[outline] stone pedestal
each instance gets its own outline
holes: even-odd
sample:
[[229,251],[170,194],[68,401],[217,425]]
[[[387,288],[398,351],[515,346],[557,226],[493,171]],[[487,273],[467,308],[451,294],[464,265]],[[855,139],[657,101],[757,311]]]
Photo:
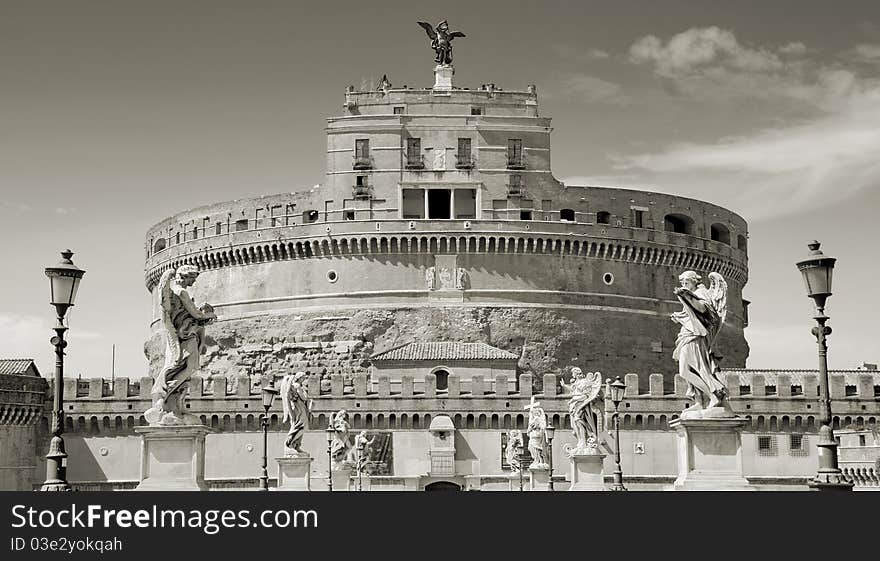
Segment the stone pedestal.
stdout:
[[570,457],[571,465],[571,485],[568,491],[605,491],[603,466],[604,462],[605,454],[598,453],[594,454],[574,454]]
[[283,491],[310,491],[310,469],[313,458],[306,454],[299,456],[288,456],[276,458],[278,465],[278,487],[274,490]]
[[135,431],[142,436],[140,484],[135,489],[141,491],[206,491],[207,487],[204,477],[205,461],[205,436],[213,430],[203,425],[172,425],[170,426],[148,426],[136,427]]
[[550,475],[549,466],[544,466],[538,467],[529,467],[530,476],[529,479],[529,491],[550,491]]
[[451,91],[453,87],[453,81],[454,69],[452,65],[439,64],[434,68],[435,76],[435,82],[433,88],[434,92],[440,92],[447,93]]
[[[508,475],[509,485],[509,491],[514,491],[518,492],[521,490],[520,488],[521,474],[517,471],[513,471]],[[529,482],[523,473],[522,479],[522,490],[528,489]]]
[[332,485],[332,491],[351,491],[351,478],[352,470],[349,468],[344,468],[331,471]]
[[726,491],[753,490],[743,475],[741,436],[741,431],[748,423],[747,419],[740,417],[731,418],[687,419],[678,419],[668,424],[677,432],[677,452],[678,476],[674,483],[674,491]]

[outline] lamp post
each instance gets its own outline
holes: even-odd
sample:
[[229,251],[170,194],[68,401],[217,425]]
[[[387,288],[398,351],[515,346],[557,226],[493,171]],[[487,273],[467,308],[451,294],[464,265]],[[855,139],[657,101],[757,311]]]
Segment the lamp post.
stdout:
[[545,429],[545,435],[548,445],[548,453],[549,475],[549,491],[553,492],[553,455],[552,444],[555,433],[555,427],[549,423]]
[[332,479],[332,445],[335,434],[333,427],[331,422],[328,426],[325,432],[327,440],[328,468],[328,490],[332,492],[333,488]]
[[519,480],[520,491],[524,491],[524,470],[527,469],[527,465],[531,462],[532,458],[529,452],[525,448],[524,447],[518,457],[520,463],[519,470]]
[[819,439],[817,443],[819,465],[817,475],[809,484],[812,489],[822,491],[852,491],[853,483],[846,479],[838,466],[837,447],[833,433],[831,403],[829,388],[827,365],[827,345],[826,338],[833,331],[826,324],[829,318],[824,312],[826,301],[831,294],[832,276],[836,259],[825,255],[819,248],[821,244],[815,240],[807,244],[810,252],[806,258],[796,263],[802,275],[808,296],[814,300],[816,311],[814,318],[818,325],[811,330],[817,341],[819,358],[820,420]]
[[268,384],[263,387],[261,393],[262,399],[262,403],[265,412],[261,419],[261,424],[263,432],[262,474],[260,478],[261,485],[260,486],[261,490],[265,491],[269,491],[267,467],[268,463],[267,453],[268,447],[269,412],[275,398],[279,392],[274,386],[274,375],[269,375]]
[[50,302],[56,309],[57,322],[54,328],[56,335],[49,341],[55,348],[55,366],[53,392],[53,434],[47,456],[47,478],[40,490],[44,491],[70,491],[71,487],[66,479],[67,456],[62,435],[64,430],[63,362],[64,350],[67,345],[64,336],[67,329],[64,324],[64,318],[69,308],[73,306],[80,281],[86,271],[75,266],[71,260],[73,253],[70,249],[61,252],[62,260],[54,267],[47,267],[44,272],[50,280],[51,297]]
[[357,457],[357,464],[358,486],[358,491],[362,491],[362,470],[364,466],[364,460],[363,458],[366,446],[366,443],[361,439],[356,439],[357,443],[356,447]]
[[621,465],[620,440],[619,404],[623,401],[626,385],[618,375],[612,383],[610,379],[606,379],[606,393],[610,398],[614,406],[615,450],[615,457],[616,467],[613,476],[613,483],[610,488],[611,491],[627,491],[623,484],[623,475]]

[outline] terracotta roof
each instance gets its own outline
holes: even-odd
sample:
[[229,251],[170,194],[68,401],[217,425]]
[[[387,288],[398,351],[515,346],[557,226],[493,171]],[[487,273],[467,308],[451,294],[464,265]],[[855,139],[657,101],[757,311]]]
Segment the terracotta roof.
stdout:
[[[0,375],[26,375],[30,366],[35,362],[31,359],[0,359]],[[36,366],[33,367],[36,371]]]
[[372,357],[372,361],[407,361],[430,360],[518,360],[518,356],[502,349],[496,348],[484,343],[444,342],[427,342],[425,343],[412,343],[379,353]]

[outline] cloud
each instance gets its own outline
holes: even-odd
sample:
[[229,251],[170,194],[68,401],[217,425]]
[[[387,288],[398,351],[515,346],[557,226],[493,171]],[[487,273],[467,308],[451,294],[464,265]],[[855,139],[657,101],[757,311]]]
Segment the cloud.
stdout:
[[[54,324],[53,314],[47,303],[47,308],[45,316],[25,314],[5,313],[0,313],[0,358],[30,358],[35,360],[41,372],[44,376],[51,374],[51,370],[47,370],[54,364],[54,351],[48,340],[54,335],[52,328]],[[76,348],[82,352],[92,350],[90,342],[97,342],[104,338],[102,334],[82,329],[78,327],[69,331],[66,336],[72,347]]]
[[581,74],[572,74],[563,79],[561,89],[563,93],[569,96],[576,97],[588,102],[606,102],[625,103],[629,98],[620,93],[622,88],[619,84],[601,79],[593,76]]
[[15,213],[21,213],[30,212],[33,208],[25,203],[21,203],[9,201],[0,201],[0,210],[7,211]]
[[609,53],[603,50],[592,48],[587,53],[591,58],[598,59],[606,59],[610,57]]
[[552,47],[556,54],[561,58],[576,62],[583,63],[610,58],[611,54],[604,50],[596,48],[584,48],[568,44],[557,44]]
[[629,49],[629,60],[636,65],[649,64],[669,92],[689,98],[711,100],[750,99],[796,101],[824,110],[833,111],[846,104],[851,96],[859,94],[876,83],[859,80],[853,72],[838,65],[824,65],[798,57],[808,51],[802,42],[793,42],[777,47],[743,45],[732,32],[714,27],[692,28],[673,36],[666,42],[652,34],[634,42]]
[[880,44],[871,44],[866,43],[857,45],[843,54],[844,58],[851,61],[868,64],[880,64]]
[[77,209],[73,208],[58,207],[54,209],[54,212],[59,215],[66,215],[75,213]]
[[880,189],[880,160],[876,157],[880,144],[880,88],[849,99],[849,105],[845,108],[807,123],[764,129],[748,135],[723,139],[709,143],[677,143],[657,152],[618,157],[617,168],[625,170],[639,169],[661,174],[697,176],[723,190],[739,201],[737,207],[748,211],[751,219],[812,208],[825,203],[828,189],[833,187],[836,199],[841,199],[869,189]]

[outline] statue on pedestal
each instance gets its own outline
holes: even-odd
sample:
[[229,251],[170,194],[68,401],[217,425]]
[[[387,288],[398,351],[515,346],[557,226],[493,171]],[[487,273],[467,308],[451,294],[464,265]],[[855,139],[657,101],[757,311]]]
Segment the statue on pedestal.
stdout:
[[506,453],[505,455],[508,466],[509,465],[512,472],[518,472],[521,468],[519,457],[522,453],[523,443],[523,439],[521,431],[517,429],[513,429],[508,432],[507,438]]
[[286,456],[309,456],[301,447],[304,433],[308,427],[311,415],[312,401],[309,397],[305,382],[306,372],[298,372],[294,374],[286,374],[282,379],[280,390],[283,406],[283,422],[290,420],[290,427],[285,442]]
[[529,411],[529,421],[527,429],[527,434],[529,438],[528,448],[533,460],[528,468],[541,469],[546,469],[550,467],[547,461],[547,447],[546,435],[547,421],[546,414],[533,395],[530,404],[524,407]]
[[687,396],[696,402],[682,412],[681,419],[718,418],[734,417],[727,401],[728,391],[718,377],[720,370],[720,357],[714,353],[713,344],[725,320],[727,309],[726,300],[727,284],[722,276],[715,272],[709,274],[710,288],[702,284],[700,275],[693,271],[686,271],[679,276],[681,286],[675,289],[674,293],[683,306],[682,311],[671,314],[672,320],[681,325],[673,355],[679,366],[679,374],[688,384]]
[[599,435],[603,417],[602,374],[598,372],[591,372],[584,374],[580,367],[573,367],[571,384],[567,384],[560,378],[560,383],[564,391],[571,394],[568,407],[572,423],[573,433],[577,440],[576,446],[566,448],[569,456],[583,454],[598,454]]
[[199,368],[199,355],[205,353],[204,336],[204,326],[217,318],[209,303],[197,308],[186,289],[193,285],[199,274],[198,268],[192,265],[184,265],[175,269],[166,270],[162,275],[158,285],[161,311],[160,330],[165,341],[163,368],[155,377],[151,392],[152,406],[143,414],[150,425],[184,425],[201,424],[195,417],[185,412],[185,399],[189,389],[189,381]]
[[431,46],[435,53],[435,62],[444,65],[450,65],[452,62],[452,40],[458,37],[465,37],[465,34],[457,31],[450,33],[448,22],[444,20],[437,25],[436,30],[429,22],[417,22],[426,32],[431,40]]
[[434,266],[432,266],[427,268],[425,272],[425,276],[426,288],[429,290],[435,290],[435,272],[436,270]]
[[370,439],[367,438],[367,430],[362,430],[355,436],[354,449],[357,453],[356,462],[357,470],[360,474],[365,468],[369,458],[369,448],[376,439],[376,436]]
[[332,469],[336,470],[350,468],[352,464],[352,447],[349,437],[350,426],[347,412],[343,409],[331,416],[330,425],[334,432],[333,439],[331,445]]

